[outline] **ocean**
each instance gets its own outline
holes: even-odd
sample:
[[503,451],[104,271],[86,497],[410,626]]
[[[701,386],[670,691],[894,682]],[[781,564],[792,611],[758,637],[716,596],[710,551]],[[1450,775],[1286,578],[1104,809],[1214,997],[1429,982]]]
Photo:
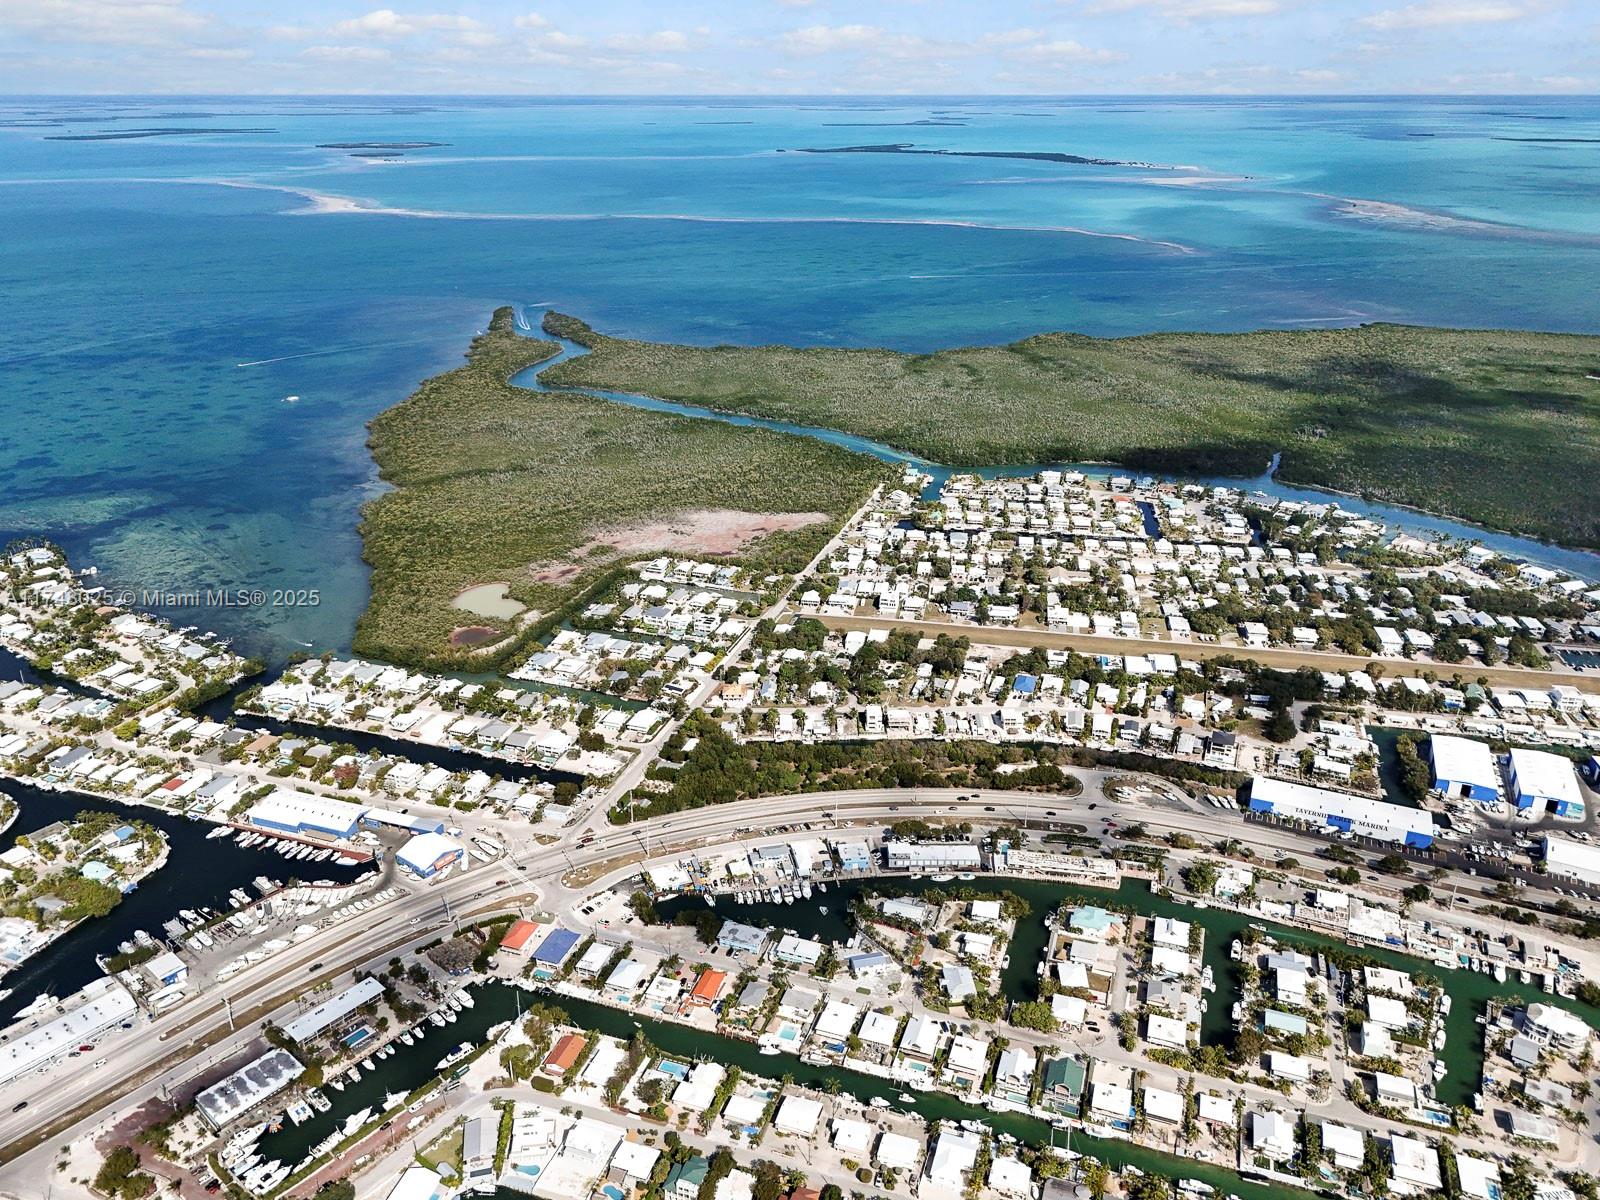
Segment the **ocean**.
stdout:
[[344,649],[367,596],[357,528],[360,504],[381,489],[365,449],[365,421],[458,357],[497,304],[561,308],[608,332],[653,339],[939,348],[1065,329],[1106,336],[1179,329],[1303,328],[1374,320],[1600,332],[1600,101],[1584,98],[499,100],[217,98],[9,98],[0,109],[0,540],[45,534],[114,586],[175,593],[215,587],[316,591],[315,604],[230,609],[154,604],[181,623],[213,628],[272,660],[296,649]]

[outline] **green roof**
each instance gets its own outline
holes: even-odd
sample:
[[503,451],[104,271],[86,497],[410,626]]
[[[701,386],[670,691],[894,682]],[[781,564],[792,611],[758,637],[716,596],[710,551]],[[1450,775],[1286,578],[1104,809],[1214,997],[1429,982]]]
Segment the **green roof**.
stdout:
[[669,1190],[674,1189],[680,1180],[698,1186],[706,1177],[709,1166],[709,1160],[701,1156],[697,1156],[673,1167],[664,1186]]
[[1047,1090],[1064,1089],[1074,1095],[1081,1095],[1085,1085],[1087,1069],[1085,1064],[1071,1056],[1048,1061],[1045,1068],[1044,1083]]

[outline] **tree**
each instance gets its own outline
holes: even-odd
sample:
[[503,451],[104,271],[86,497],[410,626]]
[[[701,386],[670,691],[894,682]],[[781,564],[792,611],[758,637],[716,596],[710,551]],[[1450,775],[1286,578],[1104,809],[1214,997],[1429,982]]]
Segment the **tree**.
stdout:
[[314,1193],[314,1200],[355,1200],[356,1193],[354,1183],[347,1179],[339,1179],[326,1182]]
[[1185,884],[1193,894],[1210,896],[1218,879],[1218,871],[1214,863],[1208,860],[1200,860],[1183,869],[1182,876]]
[[1287,707],[1278,707],[1274,712],[1264,731],[1266,738],[1275,743],[1286,743],[1294,738],[1296,731],[1295,723]]

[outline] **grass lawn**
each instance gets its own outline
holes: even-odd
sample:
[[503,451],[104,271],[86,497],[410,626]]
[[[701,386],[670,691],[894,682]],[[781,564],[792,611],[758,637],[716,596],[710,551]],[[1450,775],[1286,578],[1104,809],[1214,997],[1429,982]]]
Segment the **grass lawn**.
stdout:
[[1346,491],[1578,546],[1600,546],[1600,507],[1589,500],[1590,483],[1600,467],[1600,380],[1600,337],[1373,325],[1348,329],[1213,335],[1179,333],[1115,339],[1049,333],[1002,346],[963,348],[918,355],[879,350],[664,345],[605,337],[573,318],[552,314],[546,328],[593,349],[552,369],[549,382],[630,391],[748,414],[847,430],[952,466],[1103,460],[1141,469],[1257,475],[1282,451],[1281,478]]
[[[356,652],[413,664],[493,666],[449,645],[451,631],[463,626],[510,627],[510,622],[463,612],[449,603],[463,588],[504,581],[512,598],[548,614],[603,576],[620,555],[606,544],[606,532],[706,509],[768,514],[820,512],[829,520],[763,537],[744,548],[738,559],[764,571],[792,571],[802,566],[887,471],[881,463],[806,439],[636,409],[586,396],[541,394],[508,383],[511,375],[556,353],[555,343],[518,336],[509,309],[500,309],[469,350],[466,365],[425,381],[412,396],[372,420],[368,445],[391,490],[363,508],[364,555],[372,567],[372,597],[355,633]],[[557,583],[546,569],[554,562],[566,567]],[[635,545],[628,558],[647,552]]]

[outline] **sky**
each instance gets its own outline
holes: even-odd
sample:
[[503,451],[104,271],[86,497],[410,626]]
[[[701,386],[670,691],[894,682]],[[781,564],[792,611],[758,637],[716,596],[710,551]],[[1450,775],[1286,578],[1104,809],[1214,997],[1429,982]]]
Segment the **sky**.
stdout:
[[574,94],[1189,94],[1600,93],[1600,5],[1593,0],[832,0],[549,0],[533,4],[432,0],[397,8],[324,0],[0,0],[0,91],[12,94],[166,93]]

